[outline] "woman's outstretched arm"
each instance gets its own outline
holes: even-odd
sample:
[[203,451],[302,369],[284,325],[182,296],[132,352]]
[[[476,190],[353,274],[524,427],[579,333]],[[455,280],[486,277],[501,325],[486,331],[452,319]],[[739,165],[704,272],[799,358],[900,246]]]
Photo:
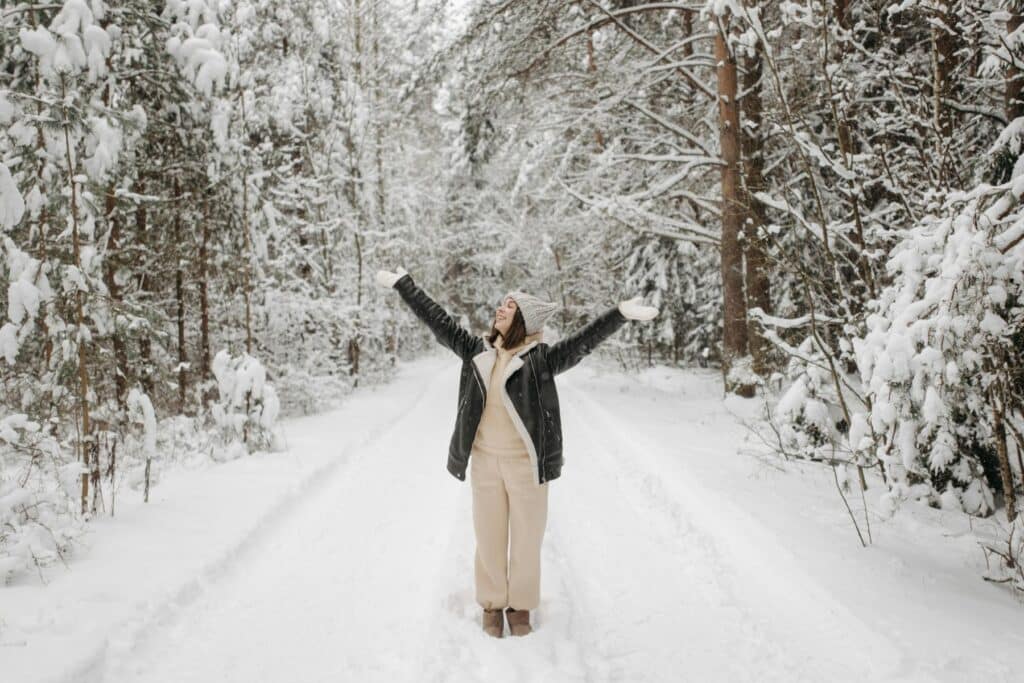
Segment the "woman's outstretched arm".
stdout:
[[464,360],[468,360],[484,349],[482,339],[473,335],[458,324],[451,315],[435,302],[420,288],[414,283],[410,275],[403,271],[392,273],[388,271],[378,271],[377,282],[383,286],[390,286],[397,290],[402,298],[416,316],[427,325],[438,341]]
[[616,332],[628,320],[649,320],[656,316],[659,311],[655,308],[642,305],[642,298],[636,297],[620,304],[604,313],[568,337],[549,347],[547,353],[547,363],[554,376],[575,366],[599,344]]

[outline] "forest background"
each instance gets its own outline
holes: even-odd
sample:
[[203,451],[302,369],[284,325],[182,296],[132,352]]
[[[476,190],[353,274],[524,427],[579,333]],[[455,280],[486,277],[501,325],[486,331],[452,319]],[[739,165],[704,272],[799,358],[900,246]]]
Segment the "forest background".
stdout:
[[1000,520],[1004,533],[989,546],[1007,581],[1024,588],[1018,506],[1024,468],[1022,134],[1024,127],[1024,8],[1017,2],[762,1],[648,2],[637,0],[406,2],[355,0],[219,0],[0,2],[0,226],[5,267],[0,335],[0,574],[7,576],[57,561],[73,547],[91,516],[114,513],[117,495],[146,495],[163,470],[191,453],[222,460],[274,447],[277,416],[322,411],[361,384],[387,382],[398,358],[419,353],[432,342],[400,305],[372,286],[373,270],[403,266],[471,329],[484,331],[502,294],[525,287],[562,305],[554,328],[567,333],[625,295],[642,294],[663,312],[654,322],[629,328],[604,350],[624,367],[701,364],[721,368],[725,391],[764,400],[765,417],[754,429],[778,457],[814,460],[834,469],[843,499],[868,485],[884,485],[883,512],[891,515],[907,499]]

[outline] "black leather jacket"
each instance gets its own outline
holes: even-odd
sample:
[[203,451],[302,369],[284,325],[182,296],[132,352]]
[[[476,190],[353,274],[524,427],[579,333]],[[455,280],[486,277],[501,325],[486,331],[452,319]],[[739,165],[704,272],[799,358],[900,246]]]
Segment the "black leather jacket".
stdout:
[[[563,462],[560,411],[554,376],[575,366],[599,344],[620,328],[627,321],[617,307],[613,307],[572,335],[552,345],[533,342],[517,352],[506,368],[505,395],[502,399],[536,467],[536,481],[541,484],[560,477]],[[447,469],[456,478],[464,480],[470,455],[483,409],[496,352],[485,338],[472,335],[462,327],[405,274],[393,286],[417,317],[427,325],[437,339],[462,359],[457,417],[449,447]]]

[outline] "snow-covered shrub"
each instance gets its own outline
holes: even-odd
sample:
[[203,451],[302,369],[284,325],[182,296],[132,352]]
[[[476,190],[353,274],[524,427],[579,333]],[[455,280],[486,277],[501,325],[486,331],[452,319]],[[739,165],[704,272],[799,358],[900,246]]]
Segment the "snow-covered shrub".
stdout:
[[750,354],[738,357],[732,360],[728,367],[728,371],[725,377],[725,387],[755,387],[763,381],[754,370],[753,358]]
[[837,427],[842,417],[834,380],[828,369],[827,363],[812,338],[808,337],[790,358],[787,374],[792,382],[778,398],[772,411],[772,418],[775,422],[780,449],[786,456],[813,459],[837,458],[836,448],[842,437]]
[[0,504],[0,582],[15,573],[35,567],[44,567],[63,557],[83,531],[82,517],[78,512],[82,467],[72,453],[65,452],[54,439],[42,433],[39,424],[30,420],[23,414],[13,414],[0,419]]
[[[952,195],[941,215],[925,217],[894,251],[888,266],[893,283],[881,293],[864,337],[854,343],[862,379],[871,402],[870,425],[879,437],[873,445],[875,457],[885,466],[890,485],[898,494],[916,494],[927,484],[932,502],[949,504],[958,499],[964,511],[982,516],[994,510],[993,488],[1001,484],[997,453],[1003,446],[1013,453],[1020,437],[1024,371],[1024,319],[1020,303],[1024,298],[1024,245],[1020,240],[1024,215],[1006,212],[1006,201],[1015,201],[1005,188],[981,187],[973,193]],[[998,438],[997,412],[1010,431]]]
[[[141,484],[144,488],[144,496],[147,501],[150,487],[154,481],[152,463],[158,457],[157,442],[157,422],[155,412],[150,397],[139,388],[133,388],[128,394],[126,402],[129,422],[131,427],[124,436],[125,453],[122,457],[121,469],[128,472],[128,484],[135,489]],[[125,461],[129,461],[129,467],[125,467]]]
[[821,348],[825,334],[812,335],[797,347],[790,347],[774,333],[768,336],[791,358],[786,377],[791,382],[772,409],[772,424],[782,452],[801,457],[837,457],[861,466],[877,467],[890,490],[881,500],[889,513],[907,498],[983,516],[993,512],[997,503],[994,494],[1008,478],[1011,489],[1020,478],[1021,407],[1024,403],[1024,368],[1021,361],[1024,344],[1021,309],[1024,262],[1016,188],[1006,185],[999,187],[981,186],[972,193],[952,194],[904,234],[887,259],[885,285],[866,307],[862,333],[849,323],[834,331],[836,348]]
[[219,398],[211,407],[211,415],[230,454],[240,452],[238,448],[230,445],[242,442],[250,449],[261,448],[273,448],[276,444],[274,429],[280,409],[279,401],[274,387],[266,381],[266,371],[259,360],[245,353],[233,358],[226,350],[220,350],[213,359],[212,370],[217,382]]
[[137,388],[131,390],[127,398],[127,405],[131,422],[141,426],[143,453],[147,459],[155,458],[157,454],[156,443],[156,419],[153,406],[148,396]]

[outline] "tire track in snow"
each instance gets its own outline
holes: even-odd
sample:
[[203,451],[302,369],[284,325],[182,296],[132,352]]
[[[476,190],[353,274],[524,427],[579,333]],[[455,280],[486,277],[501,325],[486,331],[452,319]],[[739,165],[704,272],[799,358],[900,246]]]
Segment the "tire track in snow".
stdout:
[[[563,493],[555,507],[555,522],[569,542],[564,544],[567,565],[577,581],[577,600],[586,603],[593,634],[584,646],[592,655],[596,681],[763,680],[762,667],[756,667],[744,656],[725,647],[730,639],[756,639],[743,610],[722,587],[718,575],[717,556],[686,518],[666,509],[655,478],[636,478],[608,430],[608,416],[595,414],[570,381],[562,384],[567,451]],[[713,655],[703,668],[694,662],[704,653]]]
[[[672,456],[667,447],[636,436],[645,425],[626,425],[570,381],[561,384],[568,456],[564,476],[551,484],[549,521],[543,561],[542,601],[531,637],[494,640],[483,634],[473,593],[473,541],[470,486],[453,481],[442,466],[455,400],[451,368],[431,371],[414,398],[395,413],[397,421],[350,448],[274,509],[282,515],[245,539],[229,557],[194,582],[155,617],[130,633],[83,680],[186,681],[487,681],[768,681],[879,679],[857,669],[860,663],[823,661],[813,655],[820,638],[793,644],[789,623],[776,624],[775,602],[752,600],[742,585],[751,570],[738,567],[731,543],[722,544],[723,522],[716,511],[695,510],[692,505],[722,504],[674,471],[659,474],[659,462]],[[775,594],[802,593],[805,577],[799,573],[782,579]],[[745,528],[724,528],[744,538],[759,531],[745,522]],[[825,641],[827,652],[843,652],[843,645]],[[845,629],[847,615],[828,617]]]
[[[413,395],[362,439],[348,447],[276,505],[264,524],[151,618],[119,638],[89,673],[75,680],[114,681],[222,681],[337,680],[338,676],[358,675],[358,680],[394,679],[407,673],[410,664],[396,649],[389,658],[386,649],[376,661],[367,661],[346,651],[345,635],[359,637],[360,625],[372,619],[373,607],[358,581],[373,582],[374,568],[409,561],[395,545],[407,540],[388,531],[402,515],[413,521],[430,515],[418,516],[417,505],[392,507],[375,520],[372,513],[391,503],[386,476],[407,490],[426,477],[427,467],[448,477],[436,459],[413,452],[422,442],[417,435],[427,429],[443,385],[451,384],[450,368],[430,364],[414,372],[426,375]],[[331,516],[342,522],[342,530],[332,529]],[[274,669],[289,661],[287,676]],[[309,668],[306,676],[298,674],[299,663]],[[345,572],[357,581],[342,585]],[[384,622],[391,623],[392,613],[384,613]],[[397,594],[408,586],[394,585]],[[388,574],[399,584],[403,577]]]
[[[569,382],[562,384],[570,452],[566,473],[589,490],[601,490],[608,511],[581,508],[576,519],[598,516],[603,522],[590,530],[599,534],[619,533],[618,551],[633,545],[633,552],[620,554],[617,571],[649,578],[664,594],[628,584],[615,574],[605,573],[606,586],[595,586],[589,600],[626,610],[622,627],[611,623],[597,644],[610,663],[609,680],[679,680],[683,670],[694,680],[806,681],[879,680],[879,670],[854,658],[838,661],[828,655],[849,650],[849,638],[862,638],[856,649],[878,658],[889,675],[904,678],[891,647],[814,585],[812,580],[776,550],[767,551],[754,537],[765,531],[753,519],[737,518],[730,504],[696,488],[692,481],[681,487],[679,471],[658,472],[672,455],[664,444],[643,437],[645,424],[623,425],[620,418]],[[760,586],[772,584],[764,599],[747,585],[755,574]],[[615,516],[638,525],[632,534],[623,534]],[[587,555],[572,559],[577,571],[587,571]],[[645,661],[659,662],[659,669],[642,672]],[[738,557],[734,549],[749,540],[746,554]],[[633,643],[617,651],[608,643]],[[643,618],[642,610],[651,609],[649,618]],[[637,598],[649,603],[636,608]]]

